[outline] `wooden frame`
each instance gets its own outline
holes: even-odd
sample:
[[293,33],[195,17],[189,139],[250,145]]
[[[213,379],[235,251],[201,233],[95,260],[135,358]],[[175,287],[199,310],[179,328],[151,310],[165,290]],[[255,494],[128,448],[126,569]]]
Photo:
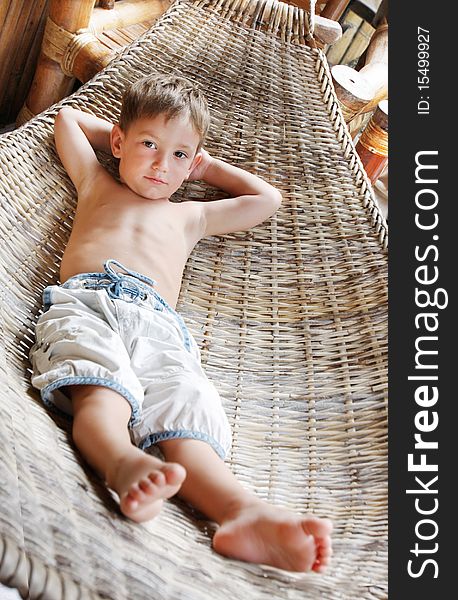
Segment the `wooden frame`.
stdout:
[[[18,116],[17,123],[21,124],[72,92],[75,78],[82,82],[86,82],[107,65],[114,56],[114,52],[109,50],[98,41],[96,34],[108,29],[113,29],[159,18],[172,4],[174,0],[121,0],[115,3],[105,1],[106,9],[101,6],[94,7],[96,0],[51,0],[40,56],[34,78],[25,104]],[[319,16],[315,17],[315,32],[317,45],[321,47],[335,42],[342,34],[341,27],[337,22]],[[310,2],[301,2],[310,9]]]

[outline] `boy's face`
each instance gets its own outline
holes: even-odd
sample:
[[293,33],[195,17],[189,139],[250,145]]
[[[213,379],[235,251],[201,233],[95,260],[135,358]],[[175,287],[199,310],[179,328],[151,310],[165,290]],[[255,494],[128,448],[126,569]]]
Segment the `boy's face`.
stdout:
[[120,159],[119,170],[121,181],[137,194],[151,200],[168,199],[182,184],[201,160],[201,154],[196,152],[200,139],[186,115],[180,115],[167,121],[164,114],[160,114],[155,117],[147,117],[139,119],[131,124],[126,132],[122,131],[118,125],[114,126],[111,136],[111,143],[113,155]]

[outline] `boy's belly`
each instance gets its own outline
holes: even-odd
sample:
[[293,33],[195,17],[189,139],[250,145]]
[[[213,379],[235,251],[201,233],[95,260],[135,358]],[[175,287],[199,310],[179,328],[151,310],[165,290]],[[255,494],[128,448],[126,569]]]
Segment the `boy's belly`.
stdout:
[[127,268],[147,276],[156,281],[156,291],[175,309],[180,289],[184,266],[189,255],[180,244],[162,243],[152,240],[145,240],[121,239],[119,235],[114,239],[106,235],[94,236],[89,240],[72,236],[63,255],[60,270],[60,278],[62,283],[76,274],[91,272],[103,272],[103,263],[110,258],[115,259],[121,263]]

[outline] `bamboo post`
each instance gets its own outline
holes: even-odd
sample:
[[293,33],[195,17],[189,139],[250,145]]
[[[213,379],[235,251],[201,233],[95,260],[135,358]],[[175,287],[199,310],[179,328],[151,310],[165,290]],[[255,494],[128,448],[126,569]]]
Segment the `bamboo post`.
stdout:
[[335,21],[338,21],[342,15],[349,4],[349,0],[328,0],[325,5],[321,12],[321,16]]
[[11,123],[16,117],[28,93],[35,71],[39,55],[46,21],[48,0],[36,0],[32,2],[28,0],[0,0],[0,123]]
[[380,24],[385,20],[387,20],[388,6],[388,0],[381,0],[381,2],[373,19],[371,24],[376,30]]
[[388,97],[388,24],[379,25],[373,36],[366,52],[365,65],[358,71],[344,65],[335,65],[331,70],[337,97],[340,101],[343,114],[347,123],[358,114],[368,112],[374,109],[380,101]]
[[356,149],[364,166],[366,172],[373,184],[382,173],[388,161],[388,100],[381,100],[362,133],[356,145]]
[[372,86],[359,72],[345,65],[334,65],[331,70],[332,77],[334,84],[337,97],[339,101],[342,113],[346,122],[349,123],[372,99],[374,95]]
[[49,8],[49,14],[45,31],[40,55],[32,84],[24,106],[18,116],[18,125],[32,116],[39,113],[71,92],[74,81],[74,77],[64,73],[57,58],[60,49],[61,41],[56,38],[60,35],[69,37],[78,30],[88,26],[95,0],[83,0],[76,2],[72,0],[51,0]]

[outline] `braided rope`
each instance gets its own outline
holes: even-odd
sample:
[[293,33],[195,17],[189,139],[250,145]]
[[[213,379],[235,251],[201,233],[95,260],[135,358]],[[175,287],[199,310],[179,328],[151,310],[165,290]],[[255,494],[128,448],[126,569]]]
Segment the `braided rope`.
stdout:
[[60,63],[63,73],[69,76],[74,76],[73,74],[74,64],[77,56],[82,49],[87,45],[94,42],[98,43],[98,40],[94,34],[93,31],[88,28],[79,30],[73,37],[66,49],[63,57]]
[[79,30],[75,33],[70,32],[56,24],[49,16],[46,23],[42,46],[42,52],[49,58],[59,64],[64,74],[69,77],[74,77],[73,71],[75,60],[82,48],[88,44],[98,41],[95,35],[95,28],[90,26]]
[[27,122],[35,116],[34,114],[25,103],[24,103],[16,119],[16,125],[18,126],[22,125]]
[[309,12],[305,11],[308,17],[309,23],[309,30],[311,38],[312,40],[314,36],[315,22],[315,10],[316,0],[310,0],[310,10]]
[[66,49],[73,39],[74,34],[59,26],[48,16],[46,23],[42,46],[42,51],[47,57],[56,62],[60,63],[65,53]]

